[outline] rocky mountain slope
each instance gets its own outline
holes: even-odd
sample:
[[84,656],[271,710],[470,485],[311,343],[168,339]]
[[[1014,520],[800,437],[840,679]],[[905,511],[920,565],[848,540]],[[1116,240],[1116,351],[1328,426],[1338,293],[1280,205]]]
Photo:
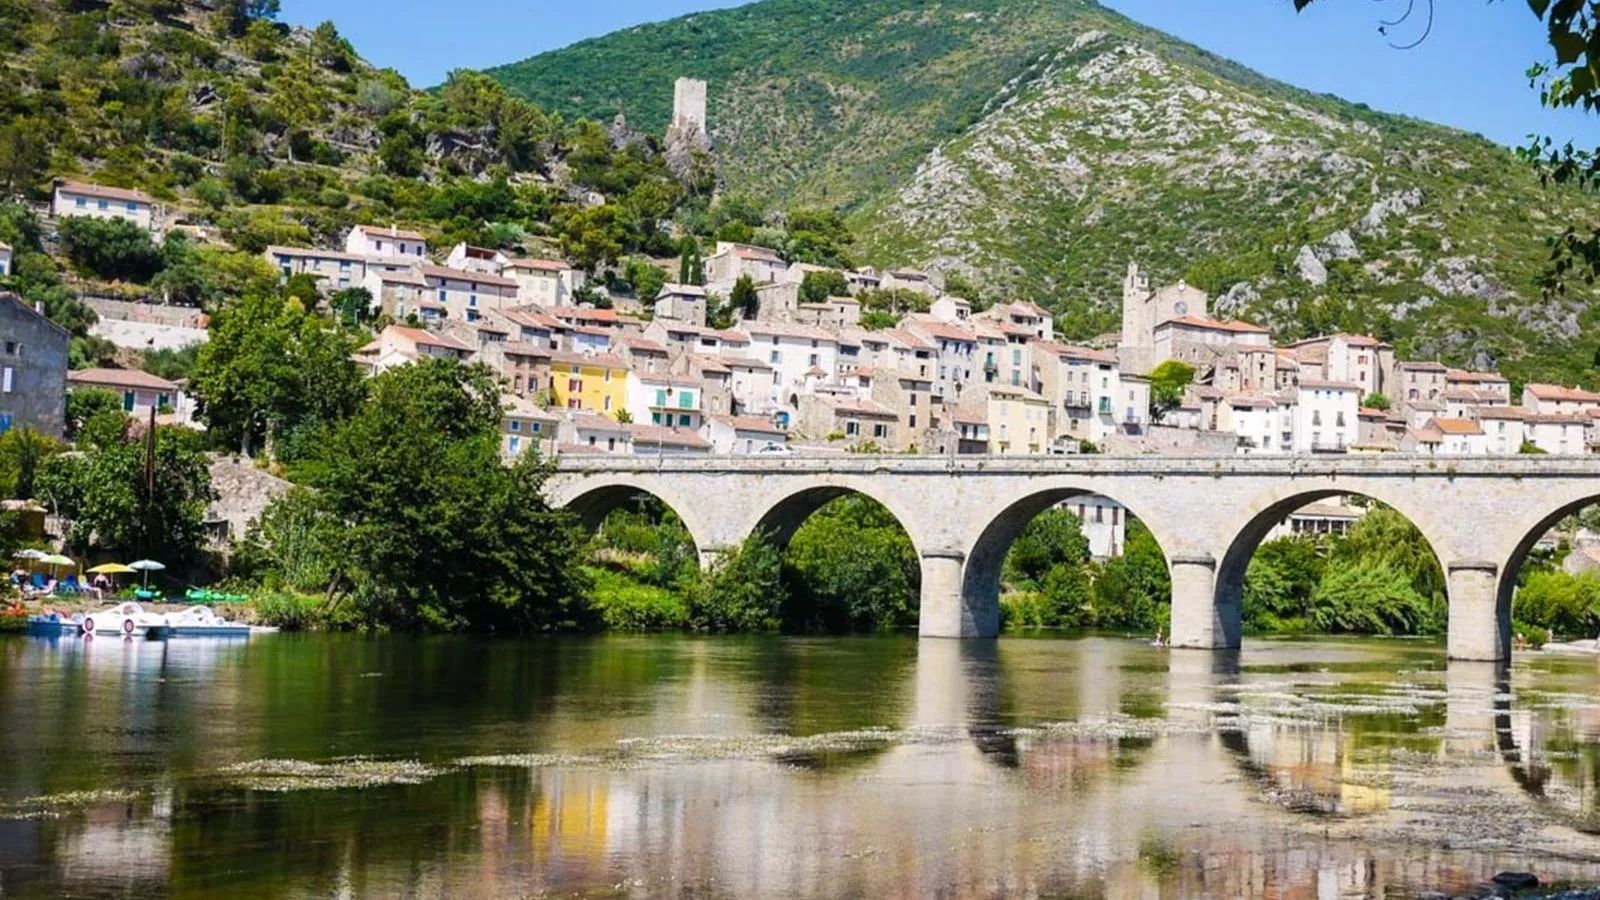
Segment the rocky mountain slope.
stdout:
[[1151,30],[1085,0],[953,0],[923,5],[893,0],[767,0],[753,5],[640,27],[490,71],[515,92],[563,113],[607,117],[623,112],[633,127],[659,131],[668,117],[671,78],[686,74],[710,81],[713,130],[725,191],[775,203],[837,206],[849,213],[864,260],[962,271],[987,294],[1030,296],[1060,312],[1067,331],[1080,338],[1114,328],[1118,285],[1129,259],[1138,259],[1159,282],[1185,278],[1217,295],[1219,312],[1261,320],[1283,340],[1332,329],[1367,330],[1394,340],[1409,354],[1500,366],[1515,377],[1592,382],[1600,335],[1591,291],[1578,285],[1565,299],[1547,300],[1539,291],[1547,236],[1595,212],[1592,199],[1545,187],[1511,152],[1478,137],[1291,88]]

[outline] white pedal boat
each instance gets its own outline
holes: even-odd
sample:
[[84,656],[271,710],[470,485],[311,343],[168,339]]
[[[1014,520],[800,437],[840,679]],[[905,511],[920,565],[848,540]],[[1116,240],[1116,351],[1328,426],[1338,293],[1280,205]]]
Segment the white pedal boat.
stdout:
[[232,622],[220,617],[209,607],[197,605],[177,613],[166,616],[165,627],[161,633],[168,637],[248,637],[252,631],[251,626],[242,623]]
[[158,614],[144,612],[138,603],[124,602],[106,610],[85,614],[82,619],[82,632],[87,635],[138,637],[160,634],[167,624],[166,617]]

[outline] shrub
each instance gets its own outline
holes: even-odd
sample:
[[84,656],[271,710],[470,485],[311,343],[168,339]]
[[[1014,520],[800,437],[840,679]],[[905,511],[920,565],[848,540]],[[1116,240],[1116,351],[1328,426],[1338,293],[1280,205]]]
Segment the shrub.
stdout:
[[147,232],[130,222],[121,219],[105,220],[74,216],[62,220],[60,227],[62,249],[75,270],[82,274],[101,279],[146,282],[161,269],[162,256]]

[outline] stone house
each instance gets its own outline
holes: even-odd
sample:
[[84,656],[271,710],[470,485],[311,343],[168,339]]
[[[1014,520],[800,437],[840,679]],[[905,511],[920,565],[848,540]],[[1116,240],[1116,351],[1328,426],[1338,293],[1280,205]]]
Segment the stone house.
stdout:
[[757,285],[770,284],[787,278],[788,266],[775,251],[769,248],[732,242],[719,241],[713,254],[704,258],[703,265],[707,285],[720,293],[727,294],[741,277],[748,276]]
[[945,294],[934,300],[930,307],[929,314],[943,321],[960,324],[970,321],[973,315],[971,303],[967,300],[950,294]]
[[668,349],[658,342],[645,337],[624,336],[611,339],[611,347],[628,365],[631,370],[643,374],[667,374],[671,369],[671,357]]
[[813,303],[798,303],[792,314],[793,321],[831,329],[854,328],[860,324],[861,312],[859,301],[849,297],[831,297],[826,300]]
[[61,181],[56,183],[53,196],[52,213],[55,218],[84,217],[106,220],[122,220],[131,222],[145,231],[157,231],[158,208],[153,198],[141,191],[72,181]]
[[590,411],[574,410],[568,412],[562,423],[560,445],[557,452],[564,455],[571,448],[582,448],[603,453],[627,455],[633,453],[633,436],[629,426],[617,422],[613,418]]
[[511,340],[537,344],[552,350],[562,349],[566,326],[545,314],[532,308],[524,306],[511,309],[486,311],[486,319],[504,323],[512,327]]
[[384,258],[411,263],[426,262],[428,247],[426,237],[419,232],[392,227],[387,228],[365,225],[357,225],[346,235],[345,252],[356,256]]
[[933,299],[941,292],[933,277],[928,273],[910,268],[900,268],[885,273],[882,277],[880,287],[884,290],[903,290],[917,293]]
[[1444,392],[1447,388],[1447,368],[1440,363],[1421,361],[1400,361],[1395,363],[1393,376],[1388,383],[1390,390],[1386,392],[1394,403],[1403,406],[1412,406],[1416,401],[1433,402],[1442,402]]
[[1451,369],[1446,372],[1446,389],[1467,389],[1476,392],[1479,396],[1481,405],[1506,405],[1510,403],[1511,396],[1510,381],[1498,372],[1480,372]]
[[397,271],[377,268],[368,269],[361,286],[370,294],[377,309],[397,320],[404,321],[413,316],[424,325],[434,325],[443,321],[448,315],[448,307],[436,299],[427,280],[418,271],[408,268]]
[[65,398],[68,385],[70,333],[13,294],[0,292],[0,434],[17,427],[27,427],[54,438],[62,438],[65,428]]
[[[1153,334],[1153,366],[1167,360],[1180,360],[1202,370],[1211,367],[1237,345],[1265,348],[1271,348],[1270,332],[1265,328],[1248,322],[1211,319],[1193,315],[1183,315],[1164,320],[1156,325]],[[1125,367],[1137,374],[1143,374],[1138,370]]]
[[1320,371],[1308,374],[1314,379],[1357,384],[1364,396],[1387,393],[1395,364],[1394,349],[1392,345],[1371,336],[1340,333],[1332,335],[1307,339],[1289,344],[1286,349],[1302,353],[1305,360],[1320,363]]
[[736,310],[734,314],[748,320],[773,323],[797,321],[800,300],[799,285],[787,282],[775,282],[756,286],[757,306],[754,317],[748,315],[742,310]]
[[685,285],[666,283],[658,294],[654,306],[654,319],[682,322],[704,327],[707,320],[707,294],[703,287],[696,285]]
[[933,400],[933,384],[930,378],[913,373],[887,368],[874,367],[867,371],[867,384],[862,387],[874,402],[895,413],[898,421],[897,438],[894,445],[886,448],[899,452],[921,449],[925,432],[939,427],[937,407]]
[[501,457],[510,462],[532,451],[548,459],[556,454],[561,418],[521,396],[509,394],[500,397],[503,412],[501,446]]
[[544,392],[548,392],[554,351],[542,344],[532,342],[507,340],[488,344],[480,350],[480,360],[497,372],[504,382],[506,391],[511,395],[523,398],[533,398]]
[[935,380],[935,394],[940,403],[954,404],[960,400],[962,390],[966,385],[977,382],[981,376],[977,354],[979,343],[977,332],[936,319],[931,316],[915,315],[908,317],[902,324],[906,330],[934,346],[937,364],[937,376]]
[[487,311],[509,309],[518,306],[517,292],[518,284],[512,279],[488,273],[454,269],[423,263],[415,267],[424,280],[431,299],[445,307],[447,318],[468,322],[477,322]]
[[851,445],[874,443],[882,449],[899,445],[898,417],[894,411],[873,401],[842,393],[817,392],[800,395],[794,429],[812,440],[842,440]]
[[[285,280],[293,276],[305,274],[316,278],[319,290],[328,293],[363,285],[368,273],[366,259],[360,256],[332,250],[269,246],[262,255],[280,272],[280,277]],[[369,287],[376,299],[378,294]]]

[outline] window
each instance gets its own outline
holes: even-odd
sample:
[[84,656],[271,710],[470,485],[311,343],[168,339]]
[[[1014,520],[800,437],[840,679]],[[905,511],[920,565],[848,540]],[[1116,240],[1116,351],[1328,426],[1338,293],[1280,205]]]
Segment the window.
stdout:
[[510,431],[515,432],[520,432],[521,428],[521,422],[512,418],[509,422]]
[[568,383],[568,391],[576,393],[582,391],[582,384],[581,379],[575,378],[569,378]]
[[441,287],[438,292],[438,298],[439,302],[444,303],[448,301],[448,293],[446,289]]
[[5,341],[5,353],[8,355],[15,355],[17,352],[17,343],[14,341]]
[[1346,424],[1344,415],[1342,411],[1336,412],[1336,427],[1342,427]]
[[535,422],[529,423],[529,431],[536,434],[540,433],[542,429],[541,423]]
[[604,382],[609,383],[612,379],[612,371],[609,369],[605,369],[603,378]]
[[476,295],[469,295],[469,307],[477,307],[478,303],[478,299]]
[[384,241],[380,240],[375,241],[375,246],[376,250],[381,251],[383,250],[383,242]]
[[77,197],[75,200],[75,207],[80,209],[87,208],[87,200],[83,197]]
[[1312,422],[1313,426],[1320,426],[1322,423],[1322,418],[1319,410],[1313,410]]
[[692,419],[690,415],[684,414],[679,416],[678,423],[680,427],[688,427],[691,425]]
[[521,438],[516,436],[509,437],[509,451],[511,455],[517,455],[520,451],[520,444]]
[[612,407],[612,399],[609,395],[603,398],[603,409],[606,411],[610,411]]
[[680,393],[679,398],[679,408],[684,409],[694,409],[694,396],[692,391],[685,390]]
[[[157,408],[168,407],[170,406],[170,399],[168,395],[164,393],[160,393],[157,398]],[[8,385],[7,390],[9,390],[9,376],[7,380]],[[9,374],[9,369],[7,371]]]
[[97,205],[100,210],[109,210],[109,201],[103,199],[98,201]]
[[0,392],[7,393],[13,392],[14,382],[14,372],[13,368],[8,366],[3,369],[3,374],[0,374]]
[[1119,524],[1120,512],[1120,507],[1112,507],[1112,520],[1111,525],[1116,526]]
[[126,208],[127,212],[136,214],[138,211],[138,207],[137,203],[133,202],[126,203]]
[[1099,524],[1103,523],[1104,511],[1104,507],[1097,505],[1095,508],[1096,515],[1095,516],[1095,523]]
[[781,351],[775,350],[771,350],[769,356],[769,362],[775,365],[781,364]]
[[912,429],[916,428],[917,419],[914,413],[908,416],[908,427]]
[[665,407],[667,404],[666,389],[657,389],[655,397],[655,406],[660,407]]
[[398,244],[400,254],[402,255],[406,254],[406,246],[404,242]]
[[855,421],[848,421],[846,424],[845,431],[847,436],[855,436],[859,435],[859,423]]
[[887,426],[882,423],[876,423],[873,427],[873,437],[879,439],[886,439],[887,435]]
[[820,360],[819,354],[809,354],[808,364],[811,366],[819,366]]
[[651,416],[652,424],[657,426],[661,425],[661,413],[657,412],[653,412]]
[[123,397],[123,410],[126,412],[132,412],[135,406],[136,396],[134,391],[129,390],[124,392]]

